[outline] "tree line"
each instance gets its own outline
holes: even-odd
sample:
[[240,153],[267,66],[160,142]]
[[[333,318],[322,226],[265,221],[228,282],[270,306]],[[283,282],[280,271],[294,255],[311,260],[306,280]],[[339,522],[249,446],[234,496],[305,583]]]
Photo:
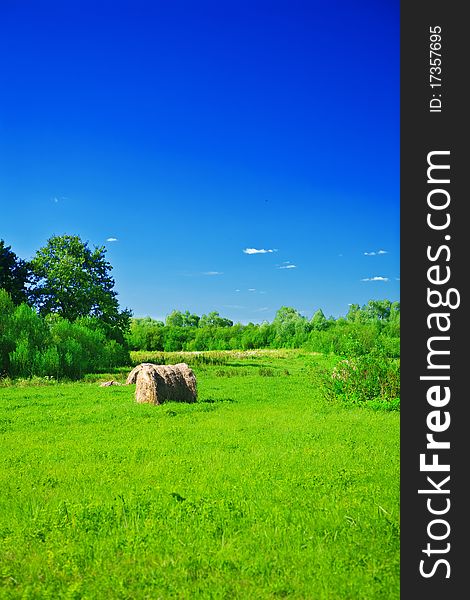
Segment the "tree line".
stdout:
[[391,357],[399,357],[400,304],[387,300],[371,300],[364,306],[353,304],[346,315],[337,319],[325,316],[321,308],[309,319],[291,307],[281,307],[272,322],[240,324],[223,317],[215,311],[202,315],[175,310],[168,315],[164,322],[149,318],[133,318],[130,310],[119,307],[114,281],[104,247],[91,248],[77,236],[52,236],[29,262],[20,258],[0,239],[0,376],[21,377],[41,376],[59,378],[79,378],[88,372],[107,371],[117,366],[130,365],[129,350],[160,351],[189,351],[272,348],[305,348],[313,351],[334,353],[347,356],[365,354],[377,349]]
[[310,320],[292,307],[281,307],[272,322],[240,324],[221,317],[216,311],[200,317],[189,312],[174,311],[166,317],[165,322],[156,320],[149,317],[131,319],[130,329],[125,338],[131,350],[163,351],[189,351],[274,348],[304,348],[312,351],[327,352],[348,356],[365,354],[377,349],[390,357],[399,357],[400,327],[400,303],[387,300],[371,300],[365,305],[352,304],[346,316],[338,318],[326,317],[319,308]]

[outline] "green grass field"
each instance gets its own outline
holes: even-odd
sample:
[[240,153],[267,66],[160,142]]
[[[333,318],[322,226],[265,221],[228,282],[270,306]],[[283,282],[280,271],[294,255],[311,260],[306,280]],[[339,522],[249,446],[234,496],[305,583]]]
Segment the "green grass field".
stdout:
[[[200,398],[197,404],[138,405],[134,401],[134,386],[99,387],[98,382],[111,376],[89,377],[86,382],[36,385],[16,385],[0,388],[0,431],[2,458],[0,505],[1,598],[160,599],[172,598],[249,599],[287,598],[322,600],[399,598],[399,413],[347,406],[324,400],[315,382],[315,370],[330,359],[296,351],[259,351],[227,354],[221,365],[194,361]],[[114,377],[123,380],[128,370]]]

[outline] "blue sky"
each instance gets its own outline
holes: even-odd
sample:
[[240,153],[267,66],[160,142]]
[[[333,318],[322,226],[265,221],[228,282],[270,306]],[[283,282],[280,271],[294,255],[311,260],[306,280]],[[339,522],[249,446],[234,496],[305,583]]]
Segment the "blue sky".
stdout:
[[370,299],[399,300],[399,2],[393,1],[206,1],[145,2],[139,1],[1,2],[0,37],[2,93],[0,99],[0,236],[21,258],[29,258],[53,235],[78,234],[92,246],[106,245],[121,306],[131,308],[136,316],[163,317],[175,308],[203,314],[213,310],[238,322],[271,320],[281,305],[293,306],[310,317],[317,308],[334,317],[346,314],[350,303],[364,304]]

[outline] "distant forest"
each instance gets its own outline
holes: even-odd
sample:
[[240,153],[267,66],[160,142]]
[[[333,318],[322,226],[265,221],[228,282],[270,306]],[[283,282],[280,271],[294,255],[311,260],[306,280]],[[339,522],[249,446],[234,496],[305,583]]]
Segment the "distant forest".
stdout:
[[358,356],[375,352],[391,358],[398,358],[400,349],[400,303],[387,300],[371,300],[365,305],[352,304],[344,318],[326,317],[321,308],[309,319],[292,307],[281,306],[272,322],[240,324],[223,317],[216,311],[200,316],[192,313],[175,310],[163,322],[149,318],[132,318],[130,309],[120,309],[104,246],[92,249],[77,236],[64,235],[51,237],[29,262],[21,259],[0,239],[0,376],[14,378],[22,377],[79,378],[87,373],[108,371],[112,368],[131,364],[129,351],[190,351],[273,348],[304,348],[312,351],[332,353],[342,356]]
[[326,318],[322,310],[318,309],[310,320],[301,314],[293,307],[281,307],[272,322],[240,324],[219,316],[218,311],[201,316],[175,310],[163,322],[149,318],[131,319],[130,330],[125,336],[130,349],[135,350],[161,351],[250,349],[267,348],[304,348],[321,352],[331,352],[342,355],[357,355],[367,353],[374,349],[380,349],[388,356],[399,357],[400,321],[400,303],[387,300],[371,300],[361,308],[358,304],[352,304],[346,316],[336,319],[332,317]]

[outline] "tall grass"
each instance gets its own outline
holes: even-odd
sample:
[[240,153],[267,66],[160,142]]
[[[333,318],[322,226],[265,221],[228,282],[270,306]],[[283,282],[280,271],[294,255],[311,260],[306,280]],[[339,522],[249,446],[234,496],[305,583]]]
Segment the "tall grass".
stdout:
[[[3,469],[0,475],[0,560],[2,567],[1,598],[186,599],[201,598],[268,599],[283,597],[319,600],[399,598],[399,418],[396,413],[380,412],[327,402],[309,374],[332,360],[296,352],[282,356],[239,357],[222,368],[235,372],[231,377],[217,375],[221,365],[195,365],[199,394],[198,402],[190,405],[167,403],[160,406],[138,405],[133,399],[134,386],[100,387],[95,382],[36,387],[0,388],[0,434],[2,438]],[[276,376],[268,376],[259,369],[270,369]]]
[[391,359],[378,352],[372,352],[367,354],[340,360],[334,367],[319,369],[315,371],[315,378],[319,385],[322,395],[329,400],[337,400],[348,403],[357,404],[366,404],[371,407],[393,410],[400,410],[400,359]]

